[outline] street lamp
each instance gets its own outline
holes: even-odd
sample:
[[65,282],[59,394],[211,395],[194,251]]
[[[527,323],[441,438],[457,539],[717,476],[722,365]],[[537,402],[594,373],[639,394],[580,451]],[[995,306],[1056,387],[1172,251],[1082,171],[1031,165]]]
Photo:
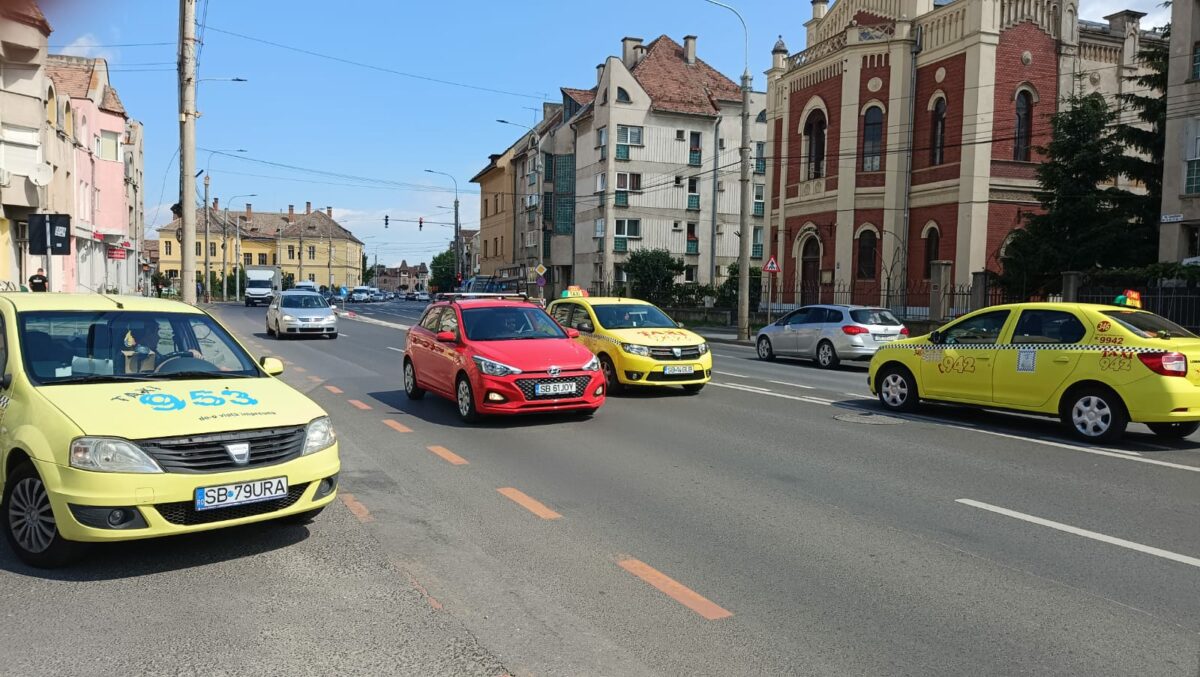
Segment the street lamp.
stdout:
[[428,173],[441,175],[450,178],[454,184],[455,195],[454,206],[454,260],[456,283],[462,274],[461,249],[461,237],[459,215],[459,207],[458,188],[457,181],[453,175],[444,172],[428,169],[423,170]]
[[711,4],[724,8],[734,13],[742,25],[744,36],[744,70],[741,81],[742,93],[741,132],[740,218],[738,305],[738,338],[743,341],[748,340],[750,333],[749,322],[750,260],[752,237],[749,218],[751,209],[750,196],[750,108],[751,78],[748,55],[749,35],[746,23],[740,12],[731,6],[715,0],[704,0]]
[[[222,295],[222,300],[227,302],[227,279],[228,275],[227,262],[227,229],[229,214],[229,204],[238,198],[251,197],[257,197],[257,194],[242,194],[231,197],[226,203],[224,211],[222,227],[223,238]],[[240,223],[235,225],[235,272],[235,301],[240,300],[241,293],[240,282],[241,259],[240,240]]]

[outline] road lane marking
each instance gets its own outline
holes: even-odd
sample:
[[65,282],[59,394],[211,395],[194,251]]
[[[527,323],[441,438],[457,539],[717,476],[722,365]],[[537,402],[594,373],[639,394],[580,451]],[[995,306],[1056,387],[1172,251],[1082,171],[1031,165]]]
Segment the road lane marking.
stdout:
[[293,366],[293,370],[297,372],[303,373],[307,371],[305,368],[299,366],[295,366],[294,368]]
[[389,419],[385,419],[383,423],[394,430],[401,433],[408,433],[412,432],[412,429],[396,421]]
[[860,393],[843,392],[841,395],[847,396],[852,398],[868,400],[874,400],[875,398],[864,395]]
[[713,370],[713,373],[728,376],[745,379],[749,379],[753,377],[740,374],[716,370]]
[[766,381],[773,384],[789,386],[804,389],[816,389],[812,386],[799,384],[787,382],[772,380]]
[[387,346],[386,348],[389,350],[396,351],[394,352],[404,353],[405,351],[404,349]]
[[464,465],[469,464],[467,460],[444,447],[435,445],[427,447],[428,450],[453,465]]
[[775,397],[785,399],[829,406],[835,403],[831,400],[809,396],[794,396],[737,384],[727,384],[714,382],[710,382],[711,386],[726,388],[751,393]]
[[371,406],[359,400],[351,399],[347,402],[359,410],[370,410],[373,408]]
[[1188,556],[1091,531],[997,506],[969,499],[957,499],[955,502],[1065,532],[1178,562],[1200,568],[1200,558]]
[[547,520],[561,519],[561,515],[540,502],[517,489],[509,487],[496,489],[498,492],[540,518]]
[[629,558],[617,562],[622,568],[698,614],[707,620],[717,620],[733,616],[733,614],[687,587],[637,559]]
[[1193,472],[1200,472],[1200,466],[1193,466],[1146,458],[1141,456],[1133,456],[1128,452],[1118,452],[1094,448],[1072,445],[1034,438],[1030,438],[977,428],[947,424],[943,421],[934,420],[949,427],[972,432],[976,432],[1028,442],[1033,442],[1091,454],[1106,456],[1123,460],[1148,464]]
[[333,394],[343,394],[343,391],[339,388],[335,386],[329,385],[324,385],[326,390]]
[[320,376],[311,375],[307,377],[311,381],[315,383],[319,383],[323,382],[324,378],[323,380]]
[[356,517],[360,522],[365,523],[373,521],[373,517],[365,506],[361,502],[357,501],[353,494],[346,493],[339,494],[340,499]]

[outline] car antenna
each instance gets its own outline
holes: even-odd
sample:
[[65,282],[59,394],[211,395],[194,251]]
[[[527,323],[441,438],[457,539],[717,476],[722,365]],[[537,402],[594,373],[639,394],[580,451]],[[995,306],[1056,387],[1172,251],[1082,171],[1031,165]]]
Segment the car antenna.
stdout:
[[89,287],[85,285],[79,285],[97,294],[103,298],[115,304],[117,309],[124,310],[125,308],[123,304],[119,301],[107,295],[103,292],[97,289]]

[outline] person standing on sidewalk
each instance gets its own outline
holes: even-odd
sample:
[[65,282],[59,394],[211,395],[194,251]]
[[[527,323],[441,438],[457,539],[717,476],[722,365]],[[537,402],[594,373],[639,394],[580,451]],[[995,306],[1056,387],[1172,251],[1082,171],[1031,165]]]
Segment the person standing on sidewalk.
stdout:
[[29,287],[31,292],[48,292],[48,280],[44,273],[44,268],[38,268],[36,273],[29,278]]

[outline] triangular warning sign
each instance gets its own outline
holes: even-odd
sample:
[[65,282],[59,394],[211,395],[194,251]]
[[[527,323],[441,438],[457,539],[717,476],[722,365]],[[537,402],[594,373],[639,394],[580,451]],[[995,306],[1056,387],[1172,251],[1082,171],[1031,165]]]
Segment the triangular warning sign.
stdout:
[[775,257],[772,254],[769,258],[763,269],[765,272],[772,273],[778,273],[780,269]]

